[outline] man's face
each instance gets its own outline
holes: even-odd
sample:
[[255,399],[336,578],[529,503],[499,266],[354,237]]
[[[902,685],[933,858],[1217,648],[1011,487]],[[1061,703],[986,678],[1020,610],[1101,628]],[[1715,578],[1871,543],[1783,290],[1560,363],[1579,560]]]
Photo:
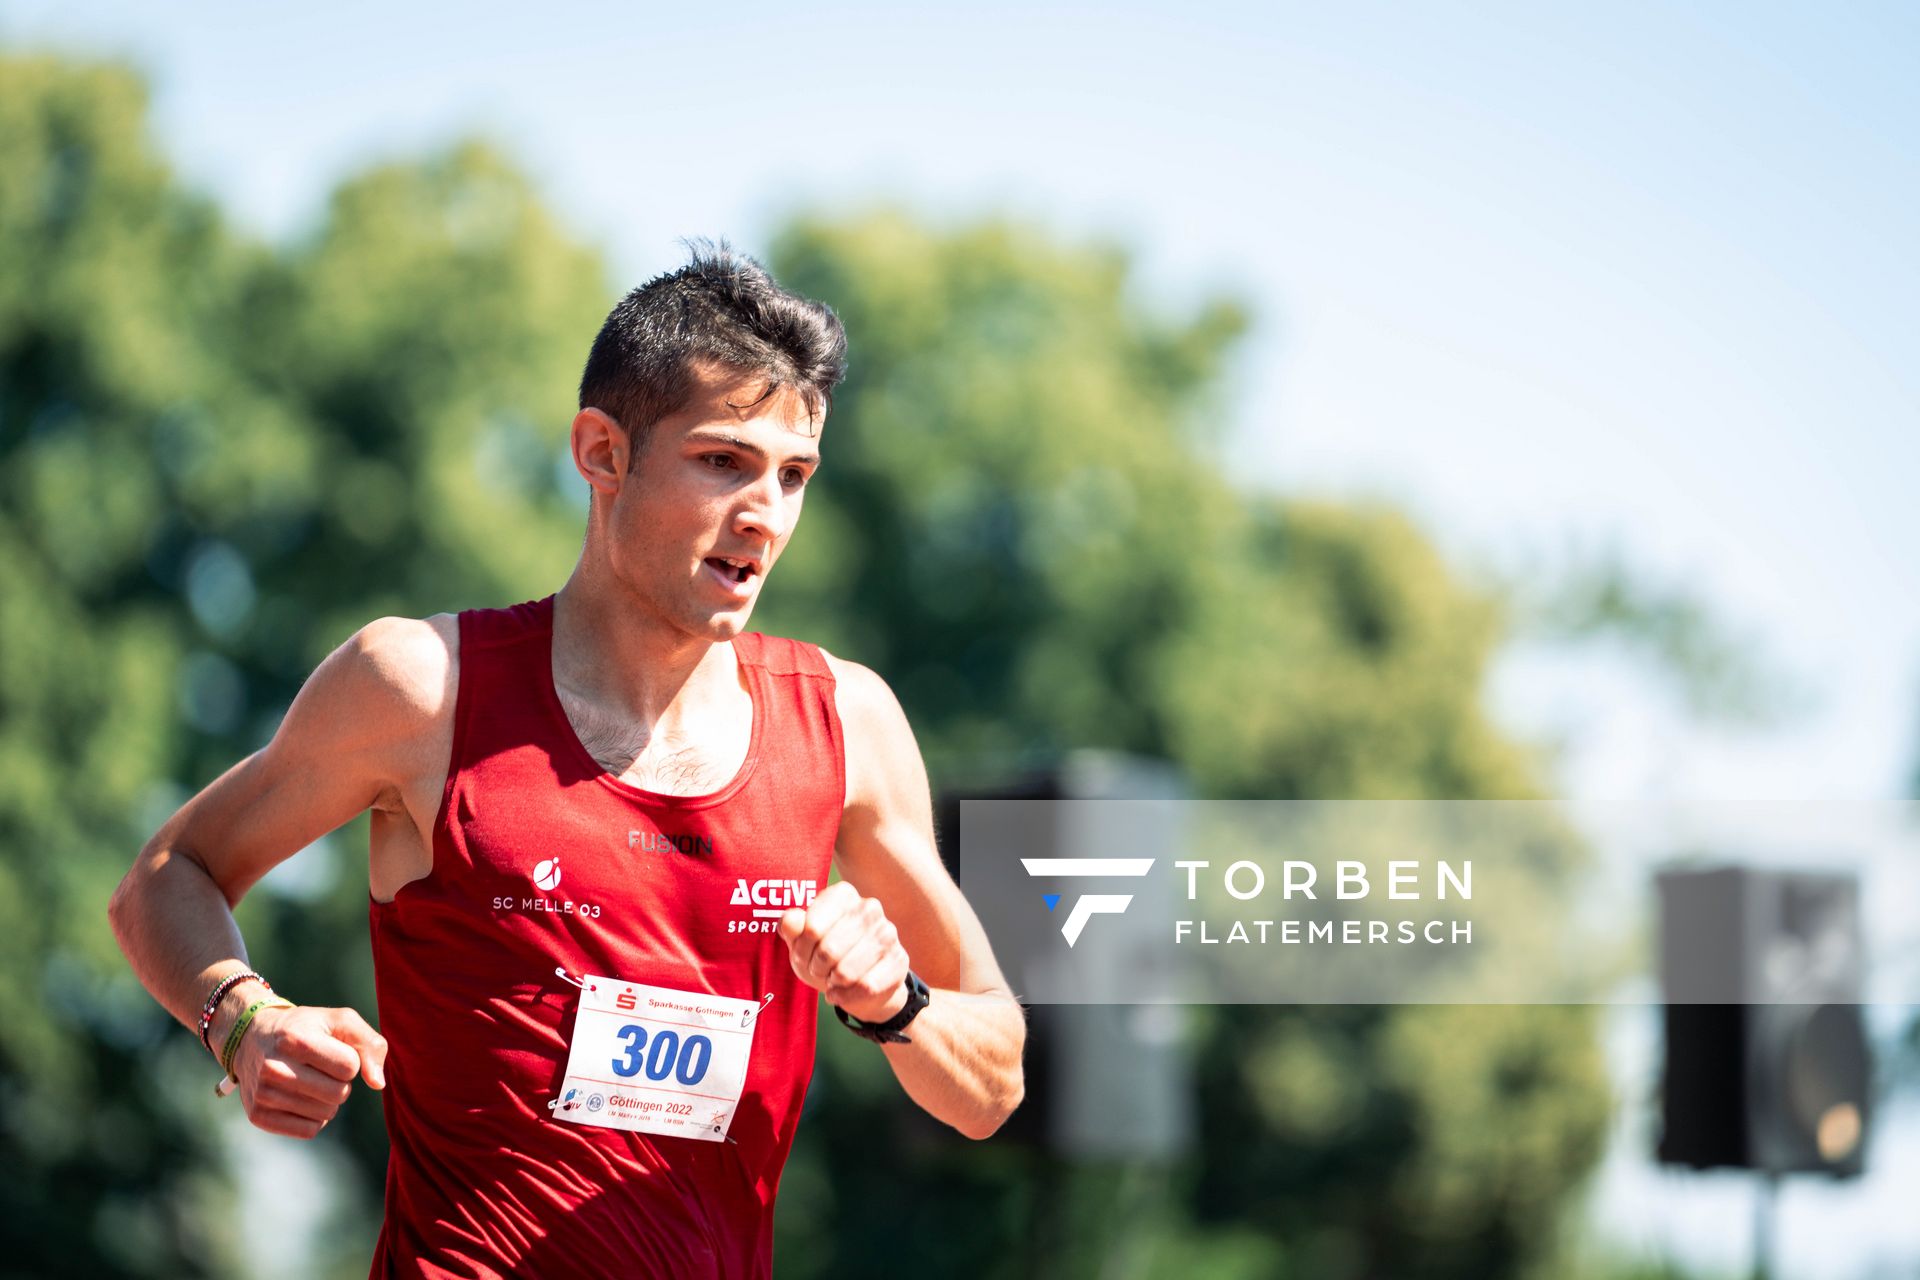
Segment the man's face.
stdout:
[[605,504],[605,553],[616,577],[662,621],[697,638],[724,642],[743,631],[766,576],[779,557],[800,516],[806,486],[819,462],[819,431],[798,394],[785,389],[755,403],[765,381],[711,370],[699,373],[687,406],[657,423],[637,445],[638,457]]

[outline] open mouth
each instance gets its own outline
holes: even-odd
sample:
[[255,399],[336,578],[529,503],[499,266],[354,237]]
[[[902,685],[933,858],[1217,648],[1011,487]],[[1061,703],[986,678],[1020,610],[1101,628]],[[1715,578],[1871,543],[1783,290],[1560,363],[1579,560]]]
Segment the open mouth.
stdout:
[[736,585],[744,585],[756,572],[755,566],[749,561],[717,556],[705,558],[705,563],[724,579]]

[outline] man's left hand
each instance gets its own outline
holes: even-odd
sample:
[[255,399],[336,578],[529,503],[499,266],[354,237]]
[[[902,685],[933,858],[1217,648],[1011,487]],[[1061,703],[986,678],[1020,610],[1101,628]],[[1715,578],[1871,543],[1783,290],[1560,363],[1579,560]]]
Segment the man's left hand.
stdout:
[[804,982],[823,993],[828,1001],[862,1022],[881,1024],[906,1006],[909,959],[896,930],[877,899],[863,897],[853,885],[843,880],[820,890],[807,908],[791,908],[779,919],[778,934],[787,944],[793,970]]

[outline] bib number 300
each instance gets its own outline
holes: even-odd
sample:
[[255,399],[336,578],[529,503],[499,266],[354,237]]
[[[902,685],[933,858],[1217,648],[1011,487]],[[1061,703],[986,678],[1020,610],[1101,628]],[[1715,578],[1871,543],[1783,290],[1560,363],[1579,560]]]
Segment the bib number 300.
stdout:
[[671,1076],[684,1086],[691,1087],[703,1081],[711,1064],[713,1049],[712,1039],[704,1034],[689,1034],[682,1040],[673,1030],[663,1029],[656,1032],[648,1049],[648,1032],[644,1026],[630,1023],[621,1027],[615,1037],[627,1042],[624,1054],[612,1060],[611,1070],[618,1076],[629,1078],[641,1075],[652,1081],[664,1081]]
[[560,1092],[550,1105],[556,1120],[712,1141],[724,1139],[745,1087],[760,1003],[586,975]]

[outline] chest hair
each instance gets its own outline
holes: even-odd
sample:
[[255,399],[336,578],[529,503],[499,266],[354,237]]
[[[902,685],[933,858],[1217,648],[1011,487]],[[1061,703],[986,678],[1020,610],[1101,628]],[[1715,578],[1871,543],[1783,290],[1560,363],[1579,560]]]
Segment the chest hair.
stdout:
[[568,705],[567,709],[583,747],[604,770],[623,781],[647,790],[676,795],[698,795],[717,790],[727,782],[732,772],[728,762],[718,757],[711,744],[688,742]]

